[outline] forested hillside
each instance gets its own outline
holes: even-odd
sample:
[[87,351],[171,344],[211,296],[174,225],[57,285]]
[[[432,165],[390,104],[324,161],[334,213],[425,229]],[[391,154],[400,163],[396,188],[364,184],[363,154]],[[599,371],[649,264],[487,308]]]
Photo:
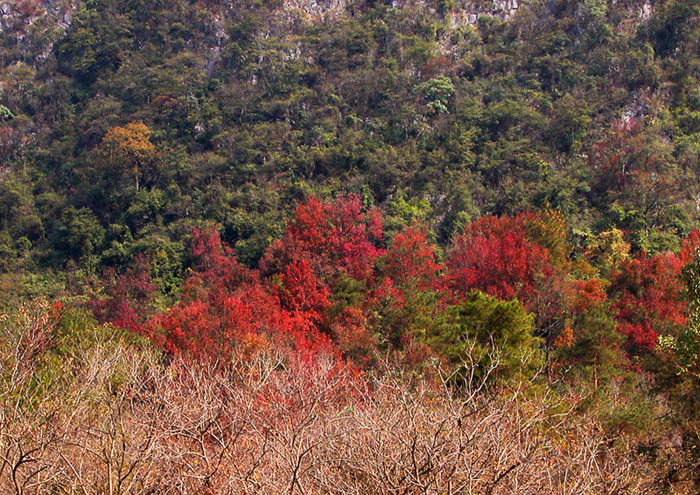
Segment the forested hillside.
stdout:
[[700,195],[700,0],[14,0],[0,5],[0,493],[523,493],[697,493],[700,482]]

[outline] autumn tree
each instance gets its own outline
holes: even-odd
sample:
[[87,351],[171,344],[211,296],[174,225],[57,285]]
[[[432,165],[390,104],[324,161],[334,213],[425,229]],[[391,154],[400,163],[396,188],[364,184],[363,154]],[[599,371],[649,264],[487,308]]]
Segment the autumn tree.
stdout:
[[216,227],[211,226],[193,229],[190,239],[190,262],[192,266],[192,271],[184,287],[183,298],[194,298],[200,295],[200,291],[208,292],[213,291],[232,291],[244,283],[252,283],[256,278],[255,273],[239,264],[231,247],[223,243]]
[[424,229],[417,227],[408,227],[394,236],[386,252],[379,262],[382,275],[387,276],[397,287],[424,289],[435,286],[441,268],[437,261],[437,247],[429,242]]
[[[340,349],[364,362],[368,361],[374,343],[368,325],[369,298],[376,283],[376,262],[385,251],[378,245],[383,237],[381,216],[376,209],[365,210],[358,195],[348,194],[326,203],[312,197],[298,205],[282,239],[273,243],[266,252],[260,264],[262,273],[269,276],[277,276],[281,282],[278,289],[282,302],[286,307],[309,321],[319,322],[324,314],[322,329],[339,345]],[[302,315],[298,312],[300,308],[306,308]]]
[[683,265],[679,257],[672,253],[667,253],[650,256],[642,253],[638,256],[624,261],[611,274],[611,286],[608,290],[619,331],[628,338],[628,350],[634,353],[638,352],[651,351],[656,348],[659,335],[675,335],[687,322],[686,312],[687,307],[683,297],[683,284],[680,277]]
[[236,355],[240,356],[271,345],[288,347],[295,350],[301,355],[309,356],[320,351],[330,351],[331,347],[327,337],[321,334],[316,325],[326,303],[323,289],[313,295],[309,291],[317,289],[309,275],[308,267],[302,265],[284,273],[281,286],[271,291],[263,282],[256,271],[242,267],[236,260],[230,247],[223,244],[215,228],[193,231],[191,254],[194,270],[185,282],[180,301],[165,312],[157,314],[145,323],[143,332],[170,354],[183,354],[200,359],[228,359]]
[[508,300],[517,297],[531,310],[539,280],[551,277],[553,270],[550,262],[548,250],[528,239],[522,217],[484,217],[466,226],[464,232],[455,239],[447,256],[445,282],[448,288],[456,294],[461,294],[475,288],[502,300]]
[[145,256],[137,256],[129,267],[122,273],[117,273],[114,268],[106,269],[103,277],[104,287],[102,294],[88,302],[88,306],[100,323],[109,322],[118,327],[141,333],[143,323],[150,313],[157,288],[150,278],[151,269],[149,261]]
[[392,348],[406,353],[406,360],[416,362],[425,357],[421,338],[425,335],[426,331],[442,313],[444,309],[440,299],[439,282],[441,267],[437,259],[437,247],[429,242],[423,228],[415,226],[404,229],[393,237],[384,255],[379,258],[377,263],[379,276],[381,280],[371,294],[372,324]]
[[336,198],[333,202],[324,203],[312,197],[298,205],[282,239],[273,243],[261,261],[261,267],[265,273],[278,273],[282,271],[282,267],[294,260],[306,260],[317,275],[328,283],[335,272],[341,272],[357,280],[367,280],[372,278],[374,270],[374,262],[384,251],[377,245],[383,238],[381,217],[376,208],[365,212],[359,195],[350,194]]
[[[684,294],[687,305],[688,315],[686,323],[677,335],[659,335],[659,344],[662,350],[669,354],[674,365],[681,374],[687,375],[697,380],[700,379],[700,251],[698,247],[699,234],[695,230],[684,242],[684,247],[681,253],[681,259],[686,261],[681,273],[681,278],[684,285]],[[696,380],[695,386],[700,385]]]
[[274,288],[282,306],[309,327],[321,325],[324,313],[330,305],[329,297],[331,291],[316,277],[307,261],[291,261],[285,268],[279,279],[279,283]]
[[121,174],[125,173],[134,177],[136,190],[139,190],[140,181],[145,169],[153,165],[156,155],[156,149],[150,139],[152,132],[142,121],[136,121],[123,126],[117,126],[110,129],[103,138],[100,151],[107,166],[117,171]]
[[562,328],[565,309],[564,294],[567,274],[563,269],[554,265],[548,248],[542,245],[544,239],[557,249],[560,266],[565,267],[563,247],[559,247],[561,232],[555,232],[556,238],[550,240],[545,222],[539,222],[533,227],[533,219],[540,218],[529,214],[523,214],[513,217],[484,217],[466,226],[463,233],[455,239],[447,255],[445,275],[443,279],[444,286],[458,302],[469,290],[476,289],[504,301],[516,298],[521,301],[527,310],[535,313],[537,332],[547,338],[547,344],[551,346],[551,338]]

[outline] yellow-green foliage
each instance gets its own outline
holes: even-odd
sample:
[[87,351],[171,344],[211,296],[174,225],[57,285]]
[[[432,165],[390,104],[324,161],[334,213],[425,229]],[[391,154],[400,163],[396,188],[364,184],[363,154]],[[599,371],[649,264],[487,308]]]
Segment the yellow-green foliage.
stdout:
[[520,302],[516,300],[505,302],[475,290],[469,292],[461,304],[448,308],[446,317],[432,326],[425,338],[427,344],[431,347],[449,363],[457,380],[461,381],[473,376],[479,379],[491,377],[499,381],[529,380],[544,363],[541,348],[541,340],[533,335],[533,314],[528,314]]

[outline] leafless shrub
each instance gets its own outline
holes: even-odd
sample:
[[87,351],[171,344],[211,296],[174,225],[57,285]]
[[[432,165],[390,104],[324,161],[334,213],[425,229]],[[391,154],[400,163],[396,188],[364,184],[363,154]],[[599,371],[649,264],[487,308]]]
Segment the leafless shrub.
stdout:
[[644,466],[625,445],[610,444],[594,421],[573,413],[574,400],[534,391],[529,383],[488,391],[484,385],[489,373],[469,376],[459,390],[453,389],[448,374],[436,372],[437,381],[409,379],[399,372],[359,377],[352,368],[331,358],[305,363],[284,354],[262,353],[250,360],[200,365],[179,359],[165,366],[148,352],[126,345],[94,345],[80,355],[66,356],[65,377],[55,382],[58,388],[32,392],[34,343],[43,341],[33,329],[2,340],[0,443],[0,494],[68,493],[73,494],[395,494],[633,494],[651,487]]

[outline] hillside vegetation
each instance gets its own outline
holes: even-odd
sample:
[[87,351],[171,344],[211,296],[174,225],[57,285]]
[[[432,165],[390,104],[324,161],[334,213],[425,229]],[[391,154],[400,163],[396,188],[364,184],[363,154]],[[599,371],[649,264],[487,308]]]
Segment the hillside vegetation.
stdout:
[[20,0],[0,5],[0,493],[480,493],[611,493],[693,494],[700,488],[700,29],[700,0],[330,0]]

